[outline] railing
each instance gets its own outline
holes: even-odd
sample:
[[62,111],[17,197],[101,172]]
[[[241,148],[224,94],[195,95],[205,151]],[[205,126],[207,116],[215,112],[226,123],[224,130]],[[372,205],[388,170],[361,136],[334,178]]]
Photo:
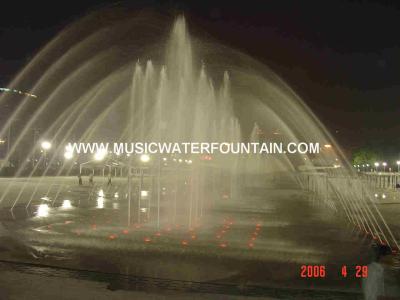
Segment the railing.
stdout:
[[387,246],[393,251],[399,251],[400,247],[390,228],[375,203],[374,189],[377,182],[384,186],[392,187],[394,182],[393,178],[377,179],[371,176],[367,176],[335,175],[323,173],[299,173],[297,179],[302,188],[314,194],[329,207],[334,210],[345,215],[349,222],[358,227],[361,231],[375,239],[379,244]]

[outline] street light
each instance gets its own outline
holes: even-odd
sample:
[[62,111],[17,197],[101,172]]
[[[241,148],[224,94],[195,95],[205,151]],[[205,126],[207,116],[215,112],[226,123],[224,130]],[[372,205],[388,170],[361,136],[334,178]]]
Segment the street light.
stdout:
[[41,143],[41,147],[43,151],[44,165],[46,168],[47,164],[47,151],[51,149],[52,145],[49,141],[42,141]]
[[380,164],[378,163],[380,162],[375,162],[374,165],[377,172],[378,170],[378,168]]
[[399,174],[400,161],[397,161],[396,163],[398,167],[398,172]]
[[102,161],[105,157],[107,153],[104,149],[100,150],[99,150],[95,153],[94,158],[97,161]]
[[67,160],[69,160],[73,158],[73,153],[71,152],[65,152],[64,154],[64,158]]
[[384,173],[385,171],[385,167],[386,169],[387,164],[388,163],[384,162],[382,164],[384,168]]
[[142,154],[140,157],[141,162],[145,163],[150,161],[150,156],[147,154]]
[[49,150],[52,146],[52,144],[48,141],[43,141],[41,144],[41,148],[44,150]]

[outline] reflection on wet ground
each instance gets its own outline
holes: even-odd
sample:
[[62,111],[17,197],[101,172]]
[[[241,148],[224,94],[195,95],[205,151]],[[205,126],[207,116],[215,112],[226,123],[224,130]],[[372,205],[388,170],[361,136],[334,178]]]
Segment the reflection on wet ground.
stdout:
[[[301,191],[292,189],[248,189],[243,199],[231,199],[223,194],[217,204],[207,205],[202,215],[194,219],[187,218],[191,205],[174,206],[173,197],[168,199],[169,187],[163,189],[164,196],[159,207],[151,194],[142,191],[140,205],[133,205],[129,214],[126,189],[122,181],[109,186],[82,187],[69,185],[54,194],[48,193],[33,200],[29,207],[16,206],[12,214],[7,210],[1,210],[1,223],[12,236],[40,253],[40,258],[32,259],[29,250],[24,254],[10,247],[9,251],[0,251],[0,259],[105,273],[120,274],[114,276],[136,276],[206,283],[212,286],[234,285],[242,290],[248,287],[251,292],[252,286],[269,287],[333,289],[360,292],[361,279],[355,277],[355,265],[367,265],[371,261],[370,239],[354,230],[339,216],[328,210],[315,199],[309,199],[309,195]],[[299,273],[302,265],[326,265],[326,278],[302,278]],[[341,277],[341,269],[345,264],[350,272],[346,278]],[[122,277],[118,280],[123,289],[129,279]]]

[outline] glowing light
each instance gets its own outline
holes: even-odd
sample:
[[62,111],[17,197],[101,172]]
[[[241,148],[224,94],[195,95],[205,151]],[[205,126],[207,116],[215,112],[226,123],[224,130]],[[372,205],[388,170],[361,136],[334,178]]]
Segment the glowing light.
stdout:
[[62,208],[65,209],[70,209],[72,208],[72,204],[70,200],[64,200],[62,204]]
[[140,210],[141,212],[146,213],[147,212],[147,208],[141,208]]
[[388,163],[384,162],[381,164],[386,167],[388,165],[386,164]]
[[97,200],[97,206],[95,206],[99,209],[103,209],[104,207],[104,198],[102,197],[98,197]]
[[150,156],[146,154],[142,154],[140,157],[140,160],[145,163],[150,161]]
[[328,148],[332,148],[332,145],[328,144],[325,144],[324,147],[330,149]]
[[40,217],[47,217],[49,213],[49,206],[46,204],[42,204],[38,206],[37,216]]
[[108,152],[104,149],[100,149],[95,153],[94,158],[96,161],[100,161],[104,159],[106,157],[107,153]]
[[386,199],[386,195],[384,194],[382,194],[382,198],[385,199]]
[[73,157],[73,156],[72,152],[65,152],[64,154],[64,158],[68,160],[72,159]]
[[227,243],[223,243],[225,242],[219,244],[220,249],[221,248],[226,248],[227,247]]
[[375,162],[374,165],[375,167],[379,167],[380,163],[379,165],[379,162]]
[[52,146],[52,144],[48,141],[43,141],[41,144],[41,148],[44,150],[49,150]]
[[400,161],[397,161],[396,164],[399,165],[400,165]]
[[149,191],[143,190],[141,192],[141,197],[144,198],[148,197],[149,193]]
[[37,98],[37,96],[33,94],[29,93],[14,89],[4,88],[0,88],[0,91],[5,92],[10,92],[19,94],[34,98]]
[[163,161],[167,161],[167,158],[165,157],[164,156]]

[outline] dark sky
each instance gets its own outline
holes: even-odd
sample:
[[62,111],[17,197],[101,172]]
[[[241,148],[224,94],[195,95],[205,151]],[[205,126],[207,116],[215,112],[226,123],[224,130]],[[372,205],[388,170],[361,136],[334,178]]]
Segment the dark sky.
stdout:
[[[386,150],[400,148],[400,36],[398,32],[400,25],[400,4],[388,1],[346,1],[342,0],[306,1],[209,1],[196,1],[153,1],[130,1],[138,8],[155,7],[160,11],[184,10],[190,22],[194,22],[217,40],[243,51],[267,64],[294,88],[337,138],[345,149],[351,149],[367,144],[385,145]],[[30,1],[6,1],[2,6],[0,21],[0,85],[4,86],[30,58],[66,25],[93,10],[107,6],[114,1]],[[118,5],[126,5],[122,0]]]

